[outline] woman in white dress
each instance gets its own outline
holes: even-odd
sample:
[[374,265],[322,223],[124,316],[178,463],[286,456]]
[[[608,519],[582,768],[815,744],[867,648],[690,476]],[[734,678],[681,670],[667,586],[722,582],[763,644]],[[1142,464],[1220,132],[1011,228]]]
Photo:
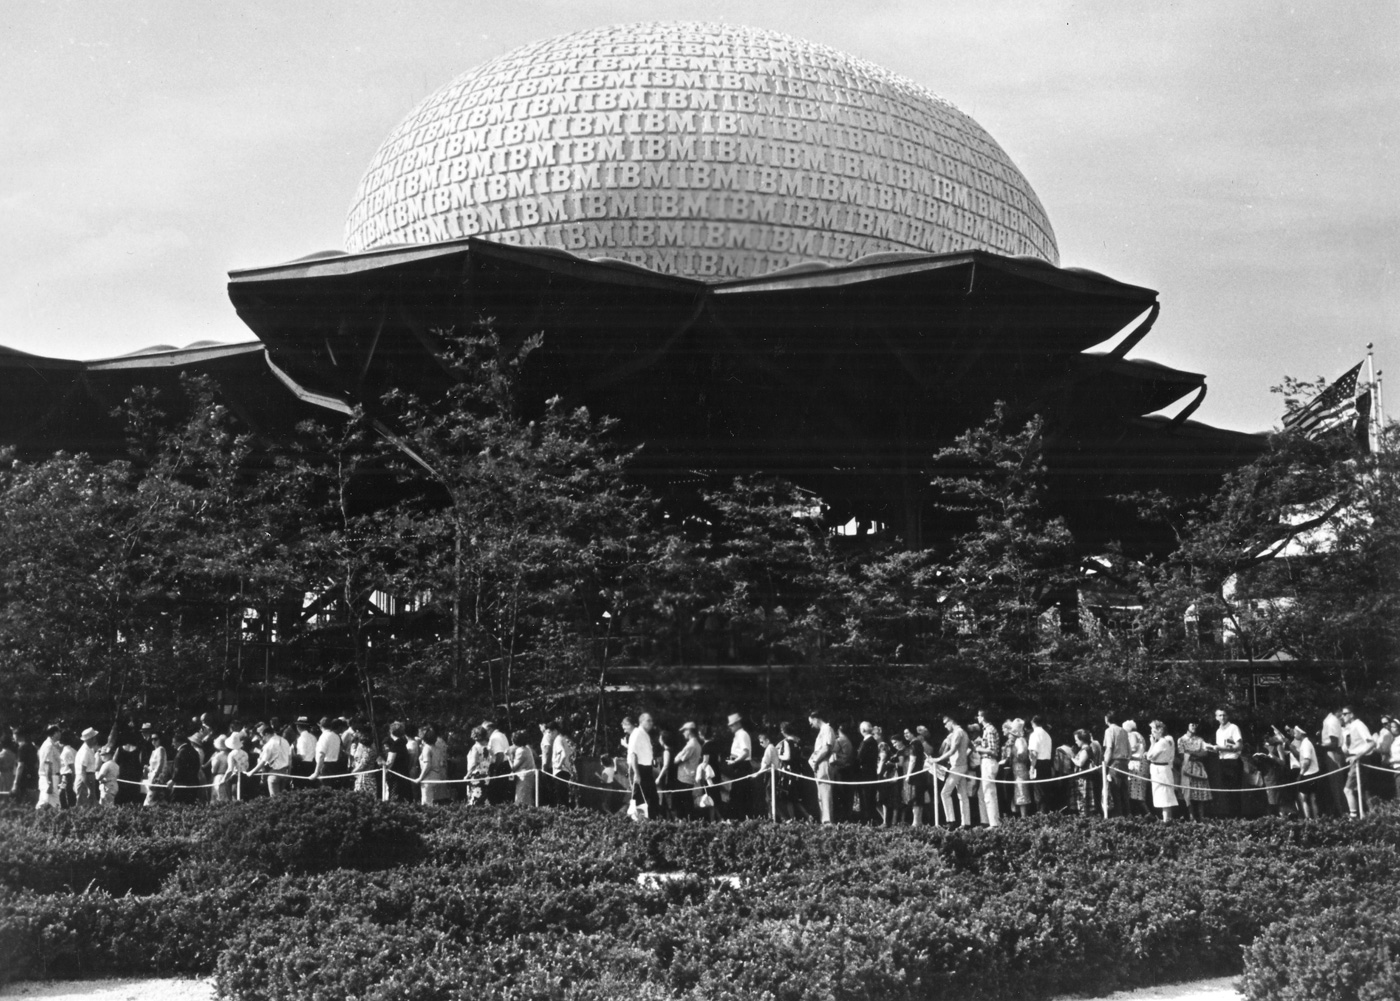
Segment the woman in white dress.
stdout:
[[1173,765],[1176,754],[1175,741],[1167,734],[1165,724],[1158,720],[1151,723],[1151,743],[1147,753],[1151,783],[1153,807],[1161,810],[1163,822],[1170,821],[1172,812],[1178,802],[1175,791],[1175,779]]

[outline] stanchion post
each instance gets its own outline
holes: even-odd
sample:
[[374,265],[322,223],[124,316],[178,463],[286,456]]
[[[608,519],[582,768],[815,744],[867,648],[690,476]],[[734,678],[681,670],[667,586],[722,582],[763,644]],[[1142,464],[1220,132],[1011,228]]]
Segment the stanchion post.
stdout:
[[779,770],[777,765],[770,767],[770,812],[772,821],[776,823],[778,821],[777,800],[777,790]]
[[1101,792],[1101,807],[1104,818],[1108,819],[1110,811],[1110,776],[1107,758],[1101,764],[1102,775]]
[[388,771],[386,767],[380,767],[381,779],[381,802],[389,802],[389,796]]
[[539,769],[534,769],[534,776],[535,780],[534,785],[534,805],[537,809],[540,805],[540,795],[541,773]]
[[941,800],[938,775],[936,768],[931,774],[932,780],[933,818],[933,827],[942,827],[940,816]]
[[1359,757],[1353,764],[1353,769],[1356,782],[1356,792],[1358,807],[1358,815],[1359,819],[1365,819],[1365,810],[1364,777],[1361,770],[1361,760]]
[[235,800],[241,802],[242,782],[242,774],[236,771],[234,772],[235,790]]

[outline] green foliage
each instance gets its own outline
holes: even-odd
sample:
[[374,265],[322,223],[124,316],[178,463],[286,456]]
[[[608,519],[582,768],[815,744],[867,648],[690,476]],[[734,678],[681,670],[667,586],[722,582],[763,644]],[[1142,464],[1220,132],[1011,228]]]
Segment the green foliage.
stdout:
[[[1395,970],[1387,952],[1398,920],[1390,889],[1400,877],[1400,823],[1383,813],[1358,822],[1264,820],[1210,825],[1046,818],[986,831],[630,822],[596,814],[515,809],[453,811],[387,806],[346,792],[288,796],[284,811],[253,802],[214,810],[203,828],[197,810],[154,810],[145,834],[115,811],[66,829],[25,814],[4,817],[0,865],[28,864],[9,855],[29,832],[45,838],[55,867],[91,858],[85,843],[109,828],[130,839],[133,856],[168,842],[182,825],[197,853],[171,869],[154,892],[0,890],[0,969],[22,976],[217,970],[220,991],[232,998],[344,997],[422,998],[513,997],[890,997],[1036,998],[1236,972],[1246,956],[1253,997],[1385,997]],[[328,823],[422,837],[422,852],[389,869],[368,833],[351,846],[292,848],[293,835]],[[1307,993],[1300,985],[1346,982],[1353,993]],[[636,879],[645,870],[684,874],[651,888]],[[258,831],[276,843],[266,855],[250,849]]]

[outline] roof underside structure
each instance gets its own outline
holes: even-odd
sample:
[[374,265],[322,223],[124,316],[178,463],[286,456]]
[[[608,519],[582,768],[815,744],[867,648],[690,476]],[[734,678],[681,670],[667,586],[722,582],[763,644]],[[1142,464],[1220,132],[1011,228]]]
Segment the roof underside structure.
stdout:
[[[755,471],[785,476],[820,495],[837,519],[889,524],[912,542],[939,534],[926,509],[929,458],[1002,401],[1015,413],[1043,413],[1048,421],[1053,491],[1090,544],[1133,532],[1107,499],[1131,490],[1201,491],[1262,449],[1262,439],[1185,420],[1204,394],[1204,376],[1122,357],[1145,336],[1158,312],[1156,292],[1085,271],[976,251],[947,254],[885,254],[837,267],[810,265],[752,279],[710,282],[659,274],[629,264],[467,239],[326,256],[231,273],[228,295],[259,343],[170,350],[86,364],[0,352],[0,439],[27,447],[108,450],[120,437],[109,412],[136,383],[173,381],[180,371],[204,371],[228,394],[231,407],[264,434],[286,434],[305,416],[363,406],[372,413],[385,392],[398,387],[431,397],[455,378],[440,361],[446,331],[466,332],[488,319],[508,345],[542,333],[544,342],[525,368],[525,398],[539,405],[552,395],[618,419],[623,443],[644,443],[637,474],[665,492]],[[1146,416],[1191,397],[1174,419]],[[1110,352],[1093,353],[1137,322]]]

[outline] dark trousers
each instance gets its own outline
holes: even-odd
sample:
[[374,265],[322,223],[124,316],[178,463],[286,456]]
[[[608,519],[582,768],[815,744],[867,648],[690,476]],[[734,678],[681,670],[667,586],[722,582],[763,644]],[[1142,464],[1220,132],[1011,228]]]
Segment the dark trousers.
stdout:
[[1053,763],[1051,759],[1035,759],[1031,778],[1039,781],[1031,785],[1032,797],[1038,813],[1045,813],[1057,808],[1052,784],[1043,780],[1053,778]]
[[1110,812],[1109,816],[1128,816],[1130,811],[1129,804],[1129,777],[1125,773],[1128,769],[1128,760],[1107,761],[1108,774],[1107,791]]
[[634,803],[646,805],[648,817],[660,817],[660,800],[655,780],[654,771],[651,766],[638,766],[633,777],[631,798]]
[[1221,787],[1231,791],[1220,793],[1221,805],[1221,815],[1231,817],[1239,817],[1241,813],[1240,789],[1243,782],[1243,765],[1240,759],[1222,759],[1219,762]]

